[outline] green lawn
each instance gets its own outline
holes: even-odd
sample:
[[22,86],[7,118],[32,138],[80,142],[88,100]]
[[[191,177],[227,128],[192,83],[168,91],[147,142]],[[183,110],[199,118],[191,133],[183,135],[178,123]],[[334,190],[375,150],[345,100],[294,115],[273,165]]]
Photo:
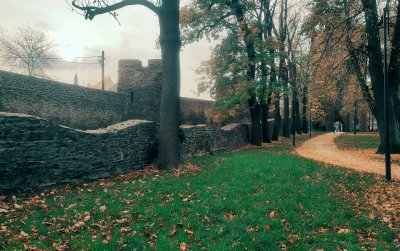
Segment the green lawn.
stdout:
[[379,145],[379,134],[377,133],[359,133],[355,135],[352,133],[346,133],[339,136],[334,139],[335,144],[341,149],[362,149],[373,148],[377,149]]
[[375,248],[379,250],[398,250],[399,244],[395,241],[396,233],[378,220],[378,216],[371,220],[371,212],[362,211],[362,197],[366,189],[375,182],[373,176],[359,174],[338,168],[329,168],[290,154],[291,147],[280,144],[274,147],[252,148],[238,152],[218,154],[191,159],[181,171],[162,173],[147,171],[140,175],[133,174],[128,177],[86,184],[76,188],[60,188],[27,198],[10,199],[8,213],[0,213],[0,249],[10,250],[35,247],[55,249],[128,250],[186,250],[278,250],[282,249],[299,250],[361,250],[361,246]]

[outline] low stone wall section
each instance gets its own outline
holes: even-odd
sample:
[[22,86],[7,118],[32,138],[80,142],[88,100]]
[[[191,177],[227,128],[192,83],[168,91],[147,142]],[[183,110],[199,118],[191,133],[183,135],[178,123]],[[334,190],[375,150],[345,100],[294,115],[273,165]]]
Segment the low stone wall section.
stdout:
[[181,149],[183,158],[187,158],[196,155],[208,153],[211,154],[217,152],[241,148],[249,143],[250,131],[249,125],[245,124],[230,124],[221,128],[204,125],[186,126],[180,126],[183,130],[183,138],[184,136],[183,144]]
[[[116,124],[103,129],[82,131],[59,125],[40,118],[28,115],[0,112],[0,194],[20,193],[36,191],[55,185],[93,180],[117,175],[142,168],[156,160],[158,148],[157,138],[158,130],[158,124],[154,122],[141,120],[131,120]],[[220,129],[203,125],[195,126],[182,126],[184,137],[182,145],[182,155],[184,159],[194,155],[234,149],[242,147],[248,143],[249,129],[247,125],[233,124]]]
[[91,180],[125,173],[132,170],[139,169],[152,162],[157,153],[157,143],[154,136],[157,130],[157,126],[154,122],[135,120],[127,121],[101,130],[85,131],[76,130],[66,127],[62,127],[48,121],[31,116],[15,114],[0,113],[0,193],[16,193],[34,191],[57,184],[72,183],[79,181]]

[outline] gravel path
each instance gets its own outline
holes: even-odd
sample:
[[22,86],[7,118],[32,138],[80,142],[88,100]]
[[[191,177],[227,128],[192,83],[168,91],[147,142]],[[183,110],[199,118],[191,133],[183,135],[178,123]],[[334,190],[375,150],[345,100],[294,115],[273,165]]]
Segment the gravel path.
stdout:
[[[348,168],[361,172],[365,172],[385,175],[385,169],[384,156],[375,154],[375,149],[359,150],[344,150],[338,149],[333,140],[342,133],[329,133],[323,135],[317,136],[303,143],[300,147],[296,148],[296,153],[301,156],[325,163]],[[392,164],[392,178],[400,181],[400,166],[398,165]],[[395,161],[400,160],[400,155],[391,155]]]

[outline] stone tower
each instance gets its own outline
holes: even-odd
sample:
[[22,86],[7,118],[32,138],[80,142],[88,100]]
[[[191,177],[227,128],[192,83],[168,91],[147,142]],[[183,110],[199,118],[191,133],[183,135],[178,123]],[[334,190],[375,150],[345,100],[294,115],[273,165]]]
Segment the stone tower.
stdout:
[[141,61],[129,59],[119,60],[118,69],[118,93],[122,93],[127,95],[126,115],[131,118],[141,118],[154,121],[159,121],[159,112],[161,95],[162,79],[162,63],[161,59],[149,59],[147,67],[143,67]]

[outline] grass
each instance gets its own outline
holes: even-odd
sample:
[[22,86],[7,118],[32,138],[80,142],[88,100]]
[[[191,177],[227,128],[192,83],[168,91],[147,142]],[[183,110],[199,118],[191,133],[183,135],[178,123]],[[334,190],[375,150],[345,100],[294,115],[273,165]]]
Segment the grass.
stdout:
[[186,168],[177,171],[161,173],[152,170],[119,178],[84,184],[76,188],[59,188],[26,198],[8,198],[0,204],[3,208],[8,205],[8,212],[0,214],[0,249],[10,250],[37,247],[41,249],[142,250],[175,250],[179,249],[206,250],[278,250],[282,249],[299,250],[344,250],[360,250],[361,246],[381,250],[394,250],[400,247],[395,243],[396,233],[375,217],[371,221],[370,213],[359,209],[359,202],[367,188],[374,184],[373,175],[363,175],[338,168],[329,168],[291,154],[291,147],[286,144],[279,144],[273,147],[252,148],[237,152],[194,158],[186,163]]
[[359,133],[355,135],[351,133],[346,133],[339,136],[334,139],[335,144],[341,149],[364,149],[373,148],[377,149],[379,145],[379,134],[377,133]]

